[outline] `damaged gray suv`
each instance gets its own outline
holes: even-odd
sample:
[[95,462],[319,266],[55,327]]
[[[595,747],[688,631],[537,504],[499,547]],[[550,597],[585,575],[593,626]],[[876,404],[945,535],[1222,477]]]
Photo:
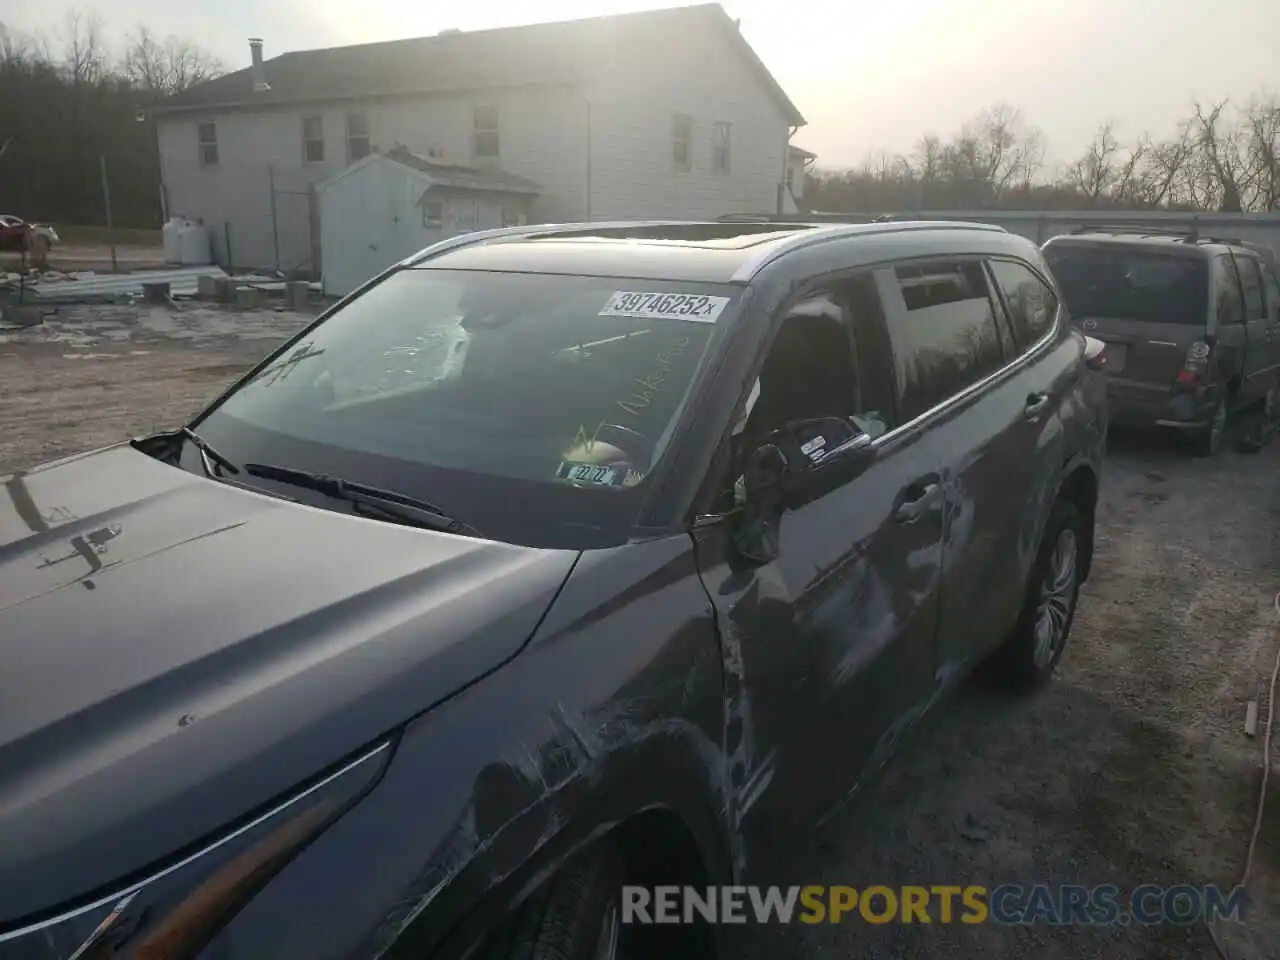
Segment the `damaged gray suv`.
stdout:
[[623,884],[727,884],[759,871],[761,840],[783,824],[808,823],[848,799],[944,690],[981,663],[1020,688],[1044,682],[1062,655],[1093,550],[1095,509],[1107,420],[1098,344],[1073,330],[1046,265],[1030,242],[982,224],[660,223],[522,227],[450,239],[385,272],[283,345],[186,426],[3,478],[0,527],[0,960],[117,957],[334,960],[364,957],[602,960],[715,950],[713,928],[623,924]]

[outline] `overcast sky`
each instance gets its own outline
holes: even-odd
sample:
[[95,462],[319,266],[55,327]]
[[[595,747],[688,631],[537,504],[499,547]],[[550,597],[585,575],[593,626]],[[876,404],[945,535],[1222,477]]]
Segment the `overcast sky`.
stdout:
[[[1076,156],[1101,121],[1112,118],[1122,139],[1170,130],[1194,100],[1243,99],[1264,89],[1280,92],[1280,0],[875,0],[723,0],[726,9],[809,121],[794,142],[818,153],[821,166],[854,165],[876,151],[910,151],[922,131],[948,134],[986,105],[1006,100],[1044,131],[1051,161]],[[284,51],[432,34],[444,28],[474,29],[676,5],[678,0],[472,0],[468,3],[429,3],[415,0],[47,0],[0,0],[0,21],[12,28],[54,34],[66,9],[96,11],[114,40],[143,22],[160,34],[178,34],[210,48],[234,68],[248,63],[247,37],[262,36],[268,58]]]

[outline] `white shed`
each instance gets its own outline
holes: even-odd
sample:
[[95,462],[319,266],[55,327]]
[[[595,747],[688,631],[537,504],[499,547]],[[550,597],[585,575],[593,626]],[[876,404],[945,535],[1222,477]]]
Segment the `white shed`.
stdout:
[[476,230],[528,222],[529,208],[540,189],[533,182],[496,168],[477,168],[423,157],[399,147],[387,153],[372,153],[318,186],[321,239],[321,275],[325,294],[344,296],[384,269],[440,239]]

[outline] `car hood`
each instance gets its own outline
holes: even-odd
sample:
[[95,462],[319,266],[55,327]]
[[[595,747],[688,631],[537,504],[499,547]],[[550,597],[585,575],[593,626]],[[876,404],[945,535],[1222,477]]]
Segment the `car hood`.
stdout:
[[287,792],[512,657],[527,640],[569,574],[578,553],[527,548],[404,527],[271,498],[186,473],[123,445],[0,479],[0,838],[0,926],[96,890],[162,860]]

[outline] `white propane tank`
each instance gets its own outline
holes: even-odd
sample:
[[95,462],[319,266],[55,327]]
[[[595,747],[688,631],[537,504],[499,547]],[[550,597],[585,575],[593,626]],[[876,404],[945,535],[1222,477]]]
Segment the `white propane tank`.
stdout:
[[207,265],[212,263],[211,245],[208,230],[202,223],[197,222],[185,221],[178,231],[180,263],[184,265]]
[[164,258],[166,263],[176,264],[181,262],[181,245],[179,232],[186,221],[180,217],[172,217],[163,225],[162,232]]

